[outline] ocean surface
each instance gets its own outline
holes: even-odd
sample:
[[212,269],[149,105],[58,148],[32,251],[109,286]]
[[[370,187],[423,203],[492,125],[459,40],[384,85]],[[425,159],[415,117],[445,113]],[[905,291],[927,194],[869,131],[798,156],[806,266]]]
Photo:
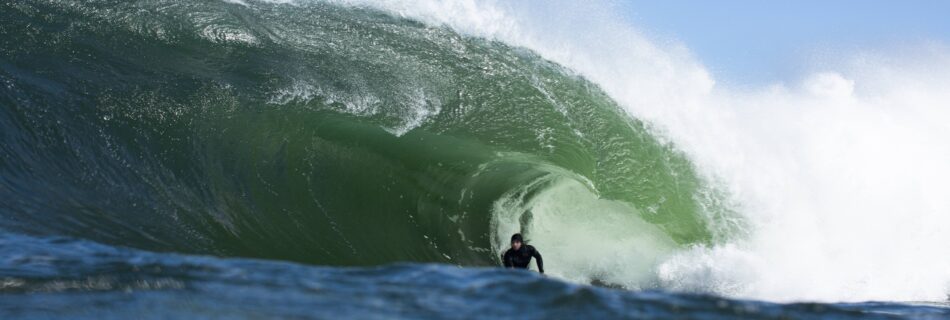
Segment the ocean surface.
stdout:
[[[941,276],[921,277],[882,283],[937,283],[912,292],[879,290],[874,272],[854,271],[863,278],[812,284],[820,296],[794,286],[769,286],[784,275],[743,278],[732,273],[770,274],[737,262],[737,254],[718,257],[717,252],[749,248],[761,222],[748,214],[736,189],[708,172],[702,156],[655,114],[635,115],[626,99],[579,68],[505,34],[475,31],[394,2],[373,5],[355,1],[10,1],[0,5],[0,318],[341,318],[345,319],[496,318],[686,319],[881,318],[936,319],[950,317]],[[520,232],[544,254],[548,275],[500,269],[499,255],[514,232]],[[461,21],[489,31],[495,25],[478,19]],[[915,274],[913,270],[890,268],[889,274]]]
[[221,258],[141,251],[70,239],[5,236],[0,240],[2,282],[0,286],[0,316],[6,319],[32,318],[105,319],[213,319],[217,318],[238,319],[280,318],[295,319],[478,319],[489,318],[568,319],[573,318],[626,319],[943,319],[950,316],[950,307],[945,303],[893,303],[877,302],[824,304],[818,303],[779,304],[759,301],[729,299],[710,295],[614,289],[569,283],[526,271],[513,271],[490,267],[461,267],[442,264],[394,264],[372,267],[325,267],[286,262],[236,258]]

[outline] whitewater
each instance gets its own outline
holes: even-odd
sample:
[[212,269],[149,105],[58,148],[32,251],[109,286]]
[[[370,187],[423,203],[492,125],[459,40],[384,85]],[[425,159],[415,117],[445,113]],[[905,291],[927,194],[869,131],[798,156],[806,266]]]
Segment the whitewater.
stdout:
[[[950,201],[944,191],[950,189],[950,90],[950,49],[941,43],[916,43],[893,48],[874,48],[811,59],[814,63],[788,78],[801,80],[754,87],[721,85],[683,43],[644,34],[638,27],[614,13],[616,3],[457,1],[339,1],[346,5],[378,8],[435,25],[445,25],[464,33],[526,47],[598,84],[632,116],[646,121],[658,136],[667,138],[687,154],[705,178],[728,190],[730,203],[747,221],[744,238],[713,245],[697,245],[660,260],[655,270],[662,288],[713,292],[733,296],[787,301],[800,300],[852,301],[874,299],[909,301],[944,300],[950,287],[950,255],[945,243],[950,242]],[[587,247],[622,256],[634,245],[614,232],[589,232],[581,237],[567,237],[576,245],[557,256],[571,262],[571,252]],[[538,247],[556,247],[570,229],[585,227],[574,224],[535,236]],[[559,272],[566,275],[590,272],[590,266],[580,265]],[[632,273],[627,283],[642,282],[642,274]],[[625,264],[610,267],[618,274],[624,274]]]

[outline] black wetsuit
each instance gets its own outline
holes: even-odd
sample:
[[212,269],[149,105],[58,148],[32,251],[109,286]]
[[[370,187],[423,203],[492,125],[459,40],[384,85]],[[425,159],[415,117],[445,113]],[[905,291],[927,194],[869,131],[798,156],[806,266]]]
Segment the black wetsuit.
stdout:
[[506,268],[516,268],[527,269],[531,258],[534,257],[540,273],[544,273],[543,262],[542,258],[539,252],[532,246],[524,244],[522,245],[520,250],[508,249],[502,256],[503,263]]

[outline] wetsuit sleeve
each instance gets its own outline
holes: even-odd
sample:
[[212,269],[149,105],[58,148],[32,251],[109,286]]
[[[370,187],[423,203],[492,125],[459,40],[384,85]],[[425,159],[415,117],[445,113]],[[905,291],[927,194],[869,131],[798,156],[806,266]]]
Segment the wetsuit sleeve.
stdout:
[[512,268],[513,266],[510,260],[510,258],[507,252],[503,254],[502,253],[502,258],[504,266],[507,268]]
[[536,259],[536,263],[538,267],[540,273],[544,273],[544,270],[542,257],[538,251],[538,250],[532,247],[533,248],[532,252],[532,256]]

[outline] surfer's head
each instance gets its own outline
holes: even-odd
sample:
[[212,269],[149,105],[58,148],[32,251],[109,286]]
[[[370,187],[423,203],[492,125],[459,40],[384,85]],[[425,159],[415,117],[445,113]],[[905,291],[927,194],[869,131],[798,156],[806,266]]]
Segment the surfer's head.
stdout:
[[521,247],[523,243],[523,238],[521,234],[517,233],[511,236],[511,245],[512,249],[516,250],[520,250]]

